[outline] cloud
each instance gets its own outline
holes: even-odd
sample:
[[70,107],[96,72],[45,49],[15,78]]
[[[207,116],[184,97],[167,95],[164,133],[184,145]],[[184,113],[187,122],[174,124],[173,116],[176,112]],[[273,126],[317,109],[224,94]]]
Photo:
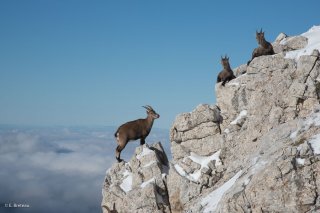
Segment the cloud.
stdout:
[[[0,134],[0,204],[9,203],[17,203],[28,204],[32,207],[22,210],[26,212],[72,212],[83,213],[92,212],[100,212],[101,194],[101,189],[106,170],[115,162],[114,152],[116,145],[113,136],[114,128],[97,127],[93,128],[8,128],[1,127]],[[169,147],[168,138],[168,131],[154,129],[147,139],[148,143],[160,141],[164,144],[165,149],[168,151]],[[139,144],[139,142],[131,142],[122,153],[122,157],[127,161],[132,157],[134,150]],[[1,212],[15,212],[11,210],[0,206]]]

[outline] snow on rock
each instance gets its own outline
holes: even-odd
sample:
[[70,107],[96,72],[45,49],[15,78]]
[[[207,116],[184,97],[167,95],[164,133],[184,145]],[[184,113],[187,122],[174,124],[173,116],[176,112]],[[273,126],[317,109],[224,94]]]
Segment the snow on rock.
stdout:
[[177,164],[174,164],[174,167],[179,174],[184,177],[188,176],[187,175],[187,174],[182,167]]
[[188,157],[193,161],[201,165],[201,169],[205,167],[208,168],[208,163],[211,161],[215,160],[216,162],[216,166],[221,164],[220,158],[219,158],[221,150],[220,150],[216,152],[213,155],[209,156],[202,156],[198,155],[195,153],[191,152],[191,155]]
[[200,170],[195,172],[191,174],[189,174],[186,172],[185,171],[180,165],[176,164],[175,163],[174,167],[180,176],[181,174],[181,176],[186,178],[193,182],[197,182],[201,175],[201,171]]
[[155,163],[158,163],[156,161],[152,161],[143,166],[143,168],[148,167]]
[[311,55],[311,54],[315,48],[316,49],[320,51],[320,26],[314,26],[306,32],[300,35],[305,37],[308,39],[308,43],[306,47],[302,49],[291,51],[287,52],[285,58],[296,59],[296,60],[299,59],[300,56],[305,55]]
[[238,124],[241,119],[247,116],[247,110],[242,110],[236,119],[229,124],[235,125]]
[[308,130],[313,126],[320,126],[320,113],[318,112],[314,112],[316,113],[311,114],[308,118],[300,123],[299,126],[296,131],[295,131],[290,134],[290,138],[293,140],[295,140],[297,138],[298,134],[300,134]]
[[203,212],[206,213],[213,212],[215,211],[217,207],[219,202],[225,193],[227,191],[233,186],[237,179],[241,176],[242,172],[242,170],[239,171],[239,172],[221,186],[212,192],[202,199],[201,204],[204,208]]
[[154,177],[149,180],[144,182],[139,186],[142,188],[143,188],[149,184],[155,182],[155,178]]
[[146,146],[143,146],[143,151],[136,156],[137,159],[139,160],[143,157],[152,153],[154,152]]
[[127,193],[128,192],[131,190],[132,190],[132,177],[133,179],[132,173],[127,170],[125,170],[125,172],[123,174],[124,178],[121,184],[119,185],[121,189]]
[[310,143],[314,153],[316,154],[320,154],[320,134],[313,136],[311,140],[308,142]]
[[301,165],[304,165],[305,161],[305,159],[301,158],[296,158],[296,162]]
[[104,213],[110,212],[109,209],[114,209],[118,212],[158,212],[157,210],[161,209],[161,212],[170,212],[170,207],[168,193],[168,189],[165,182],[167,178],[169,167],[169,163],[166,155],[160,142],[154,144],[139,146],[136,148],[134,154],[128,163],[122,162],[115,162],[107,172],[103,185],[102,194],[103,196],[101,204],[103,212]]
[[220,158],[219,158],[221,150],[220,150],[209,156],[202,156],[198,155],[195,153],[191,152],[190,154],[191,155],[186,158],[189,158],[194,162],[200,165],[202,167],[192,173],[188,174],[189,173],[185,172],[183,168],[177,164],[174,165],[174,166],[176,170],[181,176],[185,177],[191,181],[196,182],[198,182],[201,176],[201,170],[204,168],[209,168],[208,165],[211,161],[215,160],[215,166],[222,165]]
[[189,175],[191,178],[190,180],[196,182],[200,179],[201,175],[201,170],[202,169],[198,170]]

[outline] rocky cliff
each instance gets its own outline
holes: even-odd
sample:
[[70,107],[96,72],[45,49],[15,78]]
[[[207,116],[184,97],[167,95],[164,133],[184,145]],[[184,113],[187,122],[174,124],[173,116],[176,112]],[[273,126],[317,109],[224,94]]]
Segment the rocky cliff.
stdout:
[[149,146],[145,145],[136,149],[136,153],[128,163],[115,164],[108,170],[104,184],[102,205],[104,210],[116,208],[118,212],[308,212],[320,212],[320,97],[320,61],[319,57],[320,41],[320,27],[314,27],[300,36],[287,36],[283,33],[279,35],[273,44],[276,55],[256,57],[249,65],[242,65],[234,69],[237,77],[224,87],[219,84],[215,86],[217,104],[221,109],[223,119],[221,135],[214,118],[215,105],[201,104],[191,112],[178,115],[170,131],[172,161],[168,162],[160,143]]

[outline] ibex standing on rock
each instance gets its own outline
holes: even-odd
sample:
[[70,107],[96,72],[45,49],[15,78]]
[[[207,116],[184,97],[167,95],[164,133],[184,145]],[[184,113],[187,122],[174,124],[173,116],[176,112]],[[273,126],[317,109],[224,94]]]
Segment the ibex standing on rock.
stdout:
[[252,60],[256,57],[258,57],[264,55],[271,55],[275,54],[273,48],[273,46],[269,42],[265,40],[264,33],[261,28],[260,32],[257,32],[256,30],[256,39],[259,45],[259,47],[255,48],[252,54],[252,59],[249,61],[248,61],[247,65],[249,65]]
[[229,57],[225,56],[224,59],[221,55],[221,63],[224,69],[220,72],[217,78],[217,83],[221,82],[222,80],[222,86],[225,86],[225,83],[231,80],[237,78],[234,75],[229,63]]
[[146,144],[145,143],[145,139],[149,134],[151,130],[154,120],[160,117],[160,115],[155,112],[151,106],[147,105],[148,106],[143,106],[147,111],[147,118],[143,119],[139,119],[125,123],[119,127],[115,134],[116,140],[118,145],[116,149],[116,159],[120,162],[123,160],[119,158],[122,150],[123,150],[129,141],[134,140],[140,139],[140,145]]

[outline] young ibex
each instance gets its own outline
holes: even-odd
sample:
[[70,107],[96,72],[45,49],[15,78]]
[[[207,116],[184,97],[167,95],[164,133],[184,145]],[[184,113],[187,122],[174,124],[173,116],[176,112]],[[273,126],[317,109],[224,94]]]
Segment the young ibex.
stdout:
[[224,69],[220,72],[217,78],[217,83],[221,82],[222,80],[222,86],[225,86],[225,83],[231,80],[237,78],[234,75],[229,63],[229,57],[225,56],[224,59],[221,55],[221,63]]
[[249,65],[252,60],[256,57],[258,57],[264,55],[271,55],[275,54],[273,48],[272,44],[265,40],[264,33],[261,28],[260,32],[257,32],[256,30],[256,39],[259,45],[259,47],[255,48],[252,54],[252,59],[249,61],[248,61],[247,65]]
[[143,119],[139,119],[125,123],[119,127],[115,134],[116,140],[118,145],[116,149],[116,159],[120,162],[123,160],[119,158],[122,150],[123,150],[129,141],[134,140],[140,139],[140,145],[141,145],[145,144],[145,140],[146,138],[149,134],[151,130],[154,120],[160,117],[160,115],[155,112],[151,106],[147,105],[148,106],[143,106],[147,111],[147,118]]

